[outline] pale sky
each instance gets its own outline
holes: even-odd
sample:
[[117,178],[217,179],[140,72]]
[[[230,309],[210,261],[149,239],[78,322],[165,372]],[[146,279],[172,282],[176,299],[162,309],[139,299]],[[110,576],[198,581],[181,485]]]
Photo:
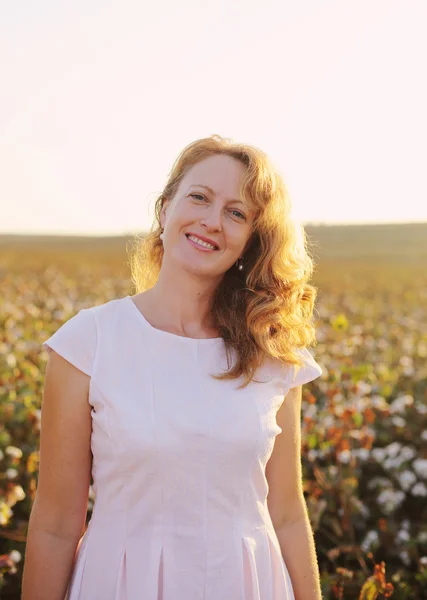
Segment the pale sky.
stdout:
[[150,3],[133,0],[0,1],[0,233],[127,234],[150,228],[155,198],[162,188],[177,154],[192,140],[215,133],[258,146],[267,152],[281,171],[290,194],[295,218],[304,223],[355,223],[427,221],[427,88],[425,70],[427,51],[427,0],[419,0],[169,0],[157,0]]

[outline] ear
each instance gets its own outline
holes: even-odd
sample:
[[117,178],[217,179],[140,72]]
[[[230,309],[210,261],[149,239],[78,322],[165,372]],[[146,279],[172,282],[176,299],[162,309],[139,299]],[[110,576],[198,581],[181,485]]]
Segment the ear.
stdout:
[[160,213],[160,224],[162,229],[164,229],[165,225],[166,215],[169,204],[170,204],[169,199],[165,199],[162,206]]

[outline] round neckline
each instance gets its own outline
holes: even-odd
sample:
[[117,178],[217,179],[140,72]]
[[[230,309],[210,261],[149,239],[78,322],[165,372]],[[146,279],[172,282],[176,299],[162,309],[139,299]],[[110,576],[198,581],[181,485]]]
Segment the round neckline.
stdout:
[[213,343],[217,343],[224,338],[219,337],[211,338],[194,338],[186,336],[182,336],[174,333],[165,331],[154,327],[144,316],[135,303],[130,295],[126,295],[124,299],[129,301],[132,306],[133,304],[133,309],[137,316],[144,325],[158,335],[162,335],[171,339],[177,339],[185,341],[189,343],[197,343],[202,344]]

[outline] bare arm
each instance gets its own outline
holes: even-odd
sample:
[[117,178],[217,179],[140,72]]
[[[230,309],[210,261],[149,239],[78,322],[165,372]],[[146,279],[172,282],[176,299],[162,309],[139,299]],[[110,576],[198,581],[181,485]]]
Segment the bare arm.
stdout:
[[290,574],[296,600],[321,600],[320,576],[318,566],[313,534],[303,493],[301,457],[301,413],[302,385],[289,390],[277,414],[276,420],[282,431],[276,438],[274,449],[266,468],[269,490],[267,501],[270,514],[279,542],[283,557]]
[[76,550],[85,525],[92,459],[90,446],[91,428],[91,409],[88,399],[90,378],[51,349],[46,371],[41,415],[40,464],[37,490],[30,517],[26,547],[21,600],[64,600],[74,562]]

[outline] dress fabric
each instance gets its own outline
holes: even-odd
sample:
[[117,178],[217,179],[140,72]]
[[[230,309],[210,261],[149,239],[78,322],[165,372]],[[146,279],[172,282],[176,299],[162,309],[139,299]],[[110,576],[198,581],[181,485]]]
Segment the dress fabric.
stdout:
[[300,350],[305,363],[299,370],[275,360],[267,360],[247,388],[237,389],[242,380],[217,381],[209,376],[228,369],[224,344],[222,338],[200,339],[184,337],[154,328],[142,314],[130,295],[79,311],[42,344],[47,349],[51,348],[90,377],[89,398],[92,417],[92,487],[95,497],[91,519],[80,541],[65,600],[295,600],[291,581],[267,507],[268,486],[265,469],[277,436],[282,430],[276,423],[276,414],[288,390],[319,377],[323,372],[306,347]]

